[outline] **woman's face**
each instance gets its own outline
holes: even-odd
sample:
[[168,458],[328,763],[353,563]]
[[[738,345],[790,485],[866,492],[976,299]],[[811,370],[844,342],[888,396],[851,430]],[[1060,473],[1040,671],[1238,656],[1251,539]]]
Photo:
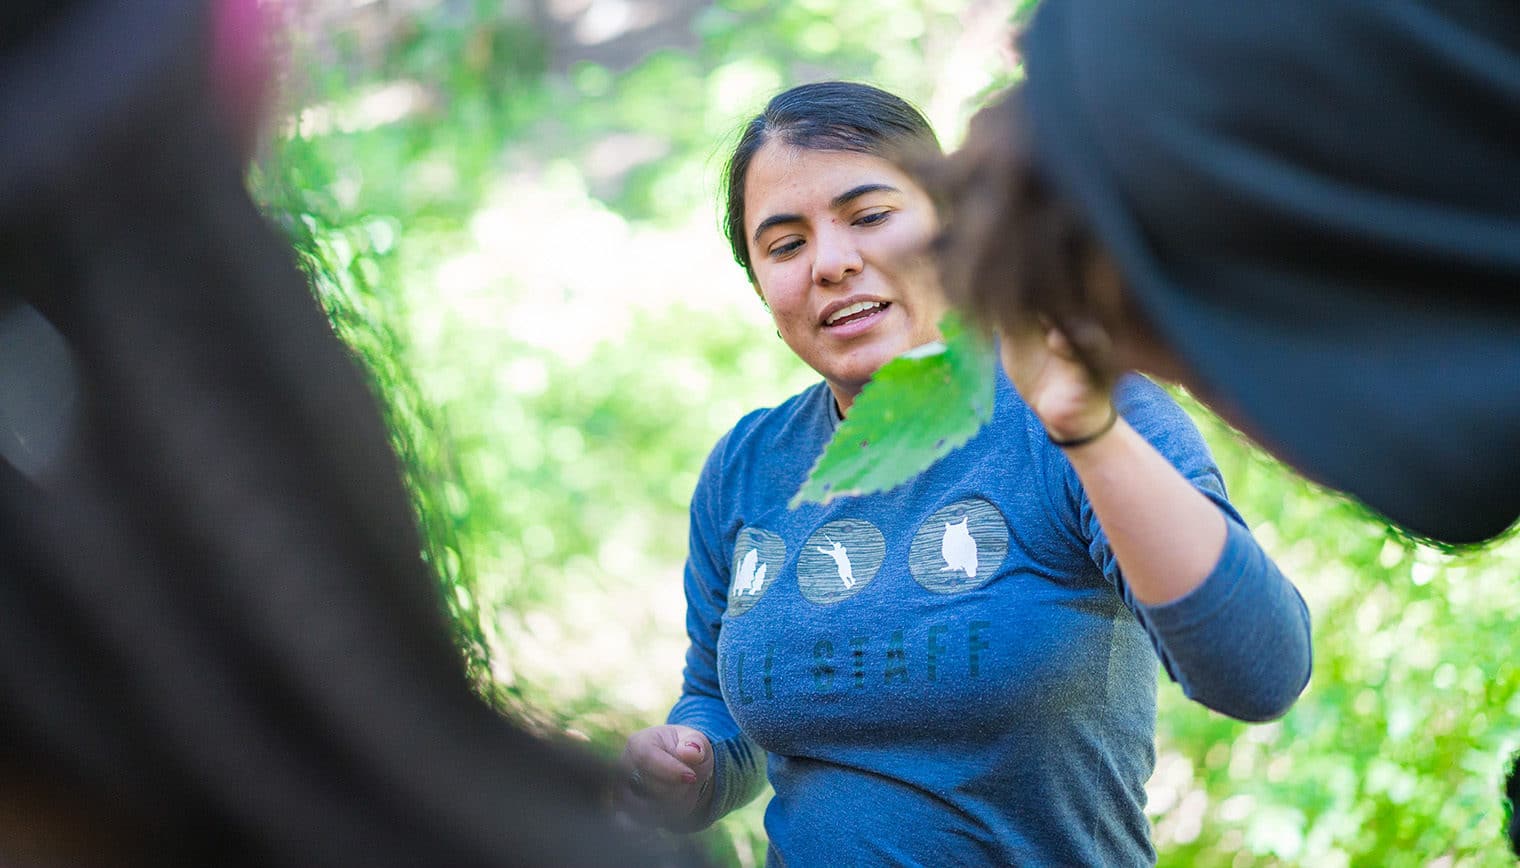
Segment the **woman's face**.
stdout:
[[938,323],[945,308],[929,246],[938,226],[930,197],[901,170],[884,158],[855,152],[802,149],[772,140],[755,153],[745,180],[744,227],[757,290],[770,309],[781,336],[794,352],[824,377],[843,411],[882,364],[907,350],[939,338]]

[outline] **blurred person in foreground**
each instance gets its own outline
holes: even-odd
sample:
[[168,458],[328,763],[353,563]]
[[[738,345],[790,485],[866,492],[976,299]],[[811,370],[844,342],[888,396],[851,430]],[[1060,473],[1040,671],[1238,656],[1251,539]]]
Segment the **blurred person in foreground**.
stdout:
[[1268,450],[1327,486],[1348,492],[1416,535],[1451,543],[1479,542],[1503,532],[1520,514],[1520,161],[1520,8],[1513,0],[1212,3],[1197,0],[1044,0],[1021,41],[1026,81],[974,120],[964,148],[927,183],[950,202],[942,258],[948,295],[1009,335],[1056,334],[1100,381],[1137,368],[1179,381]]
[[936,339],[945,305],[927,245],[938,229],[937,210],[924,189],[893,162],[899,152],[939,148],[922,115],[898,97],[864,85],[828,81],[784,91],[748,124],[727,166],[728,241],[788,347],[822,377],[786,403],[747,414],[712,450],[693,495],[685,584],[689,645],[681,695],[665,724],[633,733],[624,747],[622,805],[632,814],[677,830],[702,828],[753,797],[768,777],[775,794],[765,813],[770,865],[1135,865],[1155,862],[1143,789],[1153,770],[1158,661],[1193,701],[1239,720],[1262,721],[1283,715],[1305,687],[1311,668],[1309,615],[1296,590],[1262,551],[1225,496],[1223,482],[1196,428],[1164,391],[1138,375],[1100,384],[1046,343],[1004,343],[992,420],[975,438],[912,481],[891,491],[788,508],[817,456],[880,364]]
[[1506,831],[1511,849],[1516,857],[1520,859],[1520,749],[1510,759],[1510,766],[1505,776],[1504,793],[1505,814],[1507,821]]
[[174,0],[8,0],[0,10],[0,863],[8,866],[179,865],[653,865],[611,828],[602,766],[579,752],[529,736],[478,699],[467,682],[377,406],[280,239],[247,198],[242,175],[261,78],[247,28],[257,25],[256,0],[209,3]]

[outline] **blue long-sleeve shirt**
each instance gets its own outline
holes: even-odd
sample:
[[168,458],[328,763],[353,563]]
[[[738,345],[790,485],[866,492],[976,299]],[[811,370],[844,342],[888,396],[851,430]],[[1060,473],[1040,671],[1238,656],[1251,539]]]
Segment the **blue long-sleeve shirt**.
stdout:
[[771,865],[1153,864],[1143,787],[1153,769],[1158,659],[1188,696],[1227,715],[1254,722],[1282,715],[1305,687],[1310,673],[1309,617],[1301,597],[1260,549],[1225,496],[1222,480],[1196,427],[1162,390],[1139,376],[1121,381],[1115,400],[1124,417],[1227,515],[1229,531],[1223,554],[1204,583],[1180,600],[1151,608],[1134,601],[1073,469],[1001,374],[994,419],[977,437],[913,481],[887,493],[789,509],[787,505],[837,424],[831,395],[822,382],[777,407],[749,414],[713,449],[693,496],[686,584],[689,640],[682,694],[668,719],[703,731],[715,744],[715,792],[707,823],[753,797],[761,786],[763,758],[775,793],[766,815]]

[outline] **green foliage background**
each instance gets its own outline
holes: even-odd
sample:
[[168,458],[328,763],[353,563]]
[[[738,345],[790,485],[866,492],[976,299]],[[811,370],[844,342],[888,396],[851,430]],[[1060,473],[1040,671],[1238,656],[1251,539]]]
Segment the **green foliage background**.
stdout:
[[[813,0],[777,6],[752,0],[534,0],[490,3],[461,0],[304,0],[281,5],[289,58],[276,141],[251,177],[256,193],[290,234],[339,332],[367,366],[387,410],[465,658],[485,696],[538,725],[579,732],[610,755],[628,731],[661,720],[677,690],[684,640],[680,572],[686,537],[685,506],[708,447],[745,411],[781,400],[813,380],[781,344],[718,234],[716,179],[725,145],[772,91],[805,79],[836,76],[874,81],[917,101],[952,145],[978,100],[1017,74],[1000,27],[1025,16],[1032,2],[959,0]],[[1252,728],[1203,711],[1165,685],[1149,807],[1162,866],[1507,865],[1499,790],[1502,758],[1520,744],[1520,639],[1510,624],[1520,607],[1520,548],[1512,541],[1482,552],[1450,553],[1413,545],[1354,506],[1298,480],[1195,406],[1242,512],[1309,600],[1315,619],[1315,676],[1307,693],[1285,720]],[[745,866],[763,863],[762,799],[707,835],[721,861]]]

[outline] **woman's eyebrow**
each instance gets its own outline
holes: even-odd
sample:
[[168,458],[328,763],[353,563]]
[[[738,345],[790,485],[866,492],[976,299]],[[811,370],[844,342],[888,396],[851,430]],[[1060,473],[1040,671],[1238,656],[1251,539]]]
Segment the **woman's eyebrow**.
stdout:
[[837,209],[846,205],[858,198],[873,193],[883,192],[900,193],[899,189],[890,185],[881,183],[866,183],[853,188],[835,197],[830,204],[831,208]]
[[768,229],[776,225],[790,223],[801,222],[803,218],[799,215],[795,214],[787,214],[783,213],[770,216],[761,221],[757,226],[753,234],[753,241],[758,244],[761,235]]
[[[900,189],[884,183],[866,183],[850,189],[833,198],[830,203],[830,209],[838,209],[863,196],[877,192],[901,193]],[[776,225],[803,221],[802,216],[795,214],[785,213],[770,216],[759,222],[753,234],[753,242],[758,243],[761,235],[768,229]]]

